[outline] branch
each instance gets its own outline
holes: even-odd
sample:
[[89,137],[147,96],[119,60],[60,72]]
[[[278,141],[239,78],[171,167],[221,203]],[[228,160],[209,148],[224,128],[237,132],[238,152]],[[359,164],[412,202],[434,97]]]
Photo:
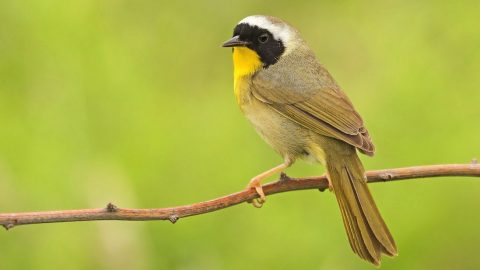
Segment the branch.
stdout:
[[[168,220],[174,223],[180,218],[202,214],[215,211],[253,200],[259,196],[253,189],[249,189],[211,200],[182,206],[166,208],[146,209],[139,209],[119,208],[110,202],[105,208],[91,209],[35,212],[13,213],[0,214],[0,224],[7,230],[20,225],[47,223],[102,220],[125,220],[134,221],[157,220]],[[422,166],[370,171],[366,173],[369,183],[394,181],[399,180],[419,178],[447,176],[471,176],[480,177],[480,165],[474,159],[471,164],[453,164]],[[264,191],[266,195],[270,195],[283,192],[299,190],[316,189],[323,191],[328,188],[328,182],[325,175],[321,176],[302,178],[290,178],[283,174],[279,181],[270,183],[263,186]]]

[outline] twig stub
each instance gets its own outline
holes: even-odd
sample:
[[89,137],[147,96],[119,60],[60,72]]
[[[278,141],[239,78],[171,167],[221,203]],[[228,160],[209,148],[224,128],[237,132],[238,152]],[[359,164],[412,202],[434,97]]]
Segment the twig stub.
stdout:
[[168,218],[169,221],[173,224],[175,224],[179,219],[178,215],[174,214],[172,216],[171,214]]
[[2,224],[2,225],[7,231],[15,227],[16,226],[12,223],[8,223],[6,224]]
[[106,207],[107,212],[116,212],[118,209],[118,207],[112,203],[110,202],[109,202]]

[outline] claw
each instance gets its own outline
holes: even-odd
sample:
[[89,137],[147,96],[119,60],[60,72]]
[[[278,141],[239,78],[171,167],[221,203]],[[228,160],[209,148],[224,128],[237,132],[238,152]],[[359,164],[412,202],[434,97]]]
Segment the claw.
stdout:
[[255,198],[257,199],[254,199],[251,201],[248,202],[250,203],[256,208],[261,208],[265,202],[265,200],[261,200],[260,198]]
[[332,183],[328,174],[327,173],[328,188],[330,192],[333,192],[334,191]]
[[250,204],[251,202],[253,206],[257,208],[261,208],[266,201],[266,197],[260,182],[260,179],[254,178],[253,178],[248,185],[247,188],[252,189],[252,188],[255,189],[255,190],[260,197],[252,200],[253,201],[249,201]]
[[[260,197],[247,202],[254,204],[252,205],[255,207],[260,208],[265,203],[266,199],[266,197],[262,188],[261,181],[271,176],[276,173],[282,172],[285,168],[289,167],[293,162],[293,159],[288,158],[290,157],[285,157],[284,163],[281,164],[273,168],[258,175],[252,179],[249,183],[247,187],[247,189],[252,189],[253,187],[258,194],[259,196]],[[283,178],[287,177],[289,176],[284,175]]]

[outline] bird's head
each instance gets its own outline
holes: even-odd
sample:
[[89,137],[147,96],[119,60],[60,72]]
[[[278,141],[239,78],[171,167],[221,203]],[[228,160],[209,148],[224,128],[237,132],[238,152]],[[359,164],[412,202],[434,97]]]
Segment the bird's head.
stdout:
[[232,47],[234,55],[234,67],[236,75],[240,76],[254,73],[261,68],[267,68],[271,65],[273,65],[283,56],[295,49],[301,39],[300,38],[297,30],[285,22],[277,18],[268,16],[258,15],[243,18],[234,28],[233,37],[221,45],[224,47]]

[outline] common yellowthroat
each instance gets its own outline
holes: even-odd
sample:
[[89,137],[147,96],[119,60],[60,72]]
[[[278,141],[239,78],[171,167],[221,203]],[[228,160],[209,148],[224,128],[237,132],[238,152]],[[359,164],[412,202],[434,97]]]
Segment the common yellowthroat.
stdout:
[[224,43],[223,47],[233,47],[234,79],[234,93],[241,110],[264,140],[283,157],[283,163],[254,177],[247,186],[256,190],[260,197],[260,204],[266,200],[261,184],[262,180],[282,171],[293,164],[298,158],[323,164],[326,168],[330,186],[338,201],[351,248],[362,258],[376,265],[380,264],[382,253],[394,257],[397,253],[396,244],[378,210],[367,186],[365,171],[356,151],[372,156],[375,150],[373,143],[360,115],[354,108],[351,102],[326,69],[317,60],[313,52],[302,38],[297,30],[285,22],[275,17],[257,15],[244,18],[235,26],[232,38]]

